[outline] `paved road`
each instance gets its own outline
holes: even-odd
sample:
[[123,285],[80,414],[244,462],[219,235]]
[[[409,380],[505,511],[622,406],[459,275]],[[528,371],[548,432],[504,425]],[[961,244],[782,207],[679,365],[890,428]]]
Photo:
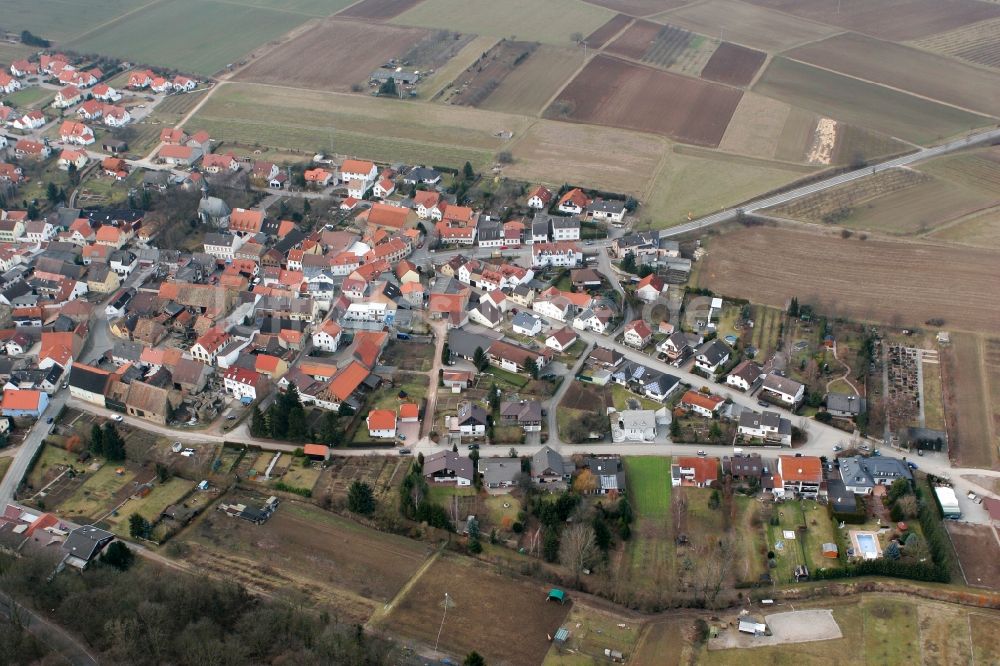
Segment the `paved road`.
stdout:
[[14,456],[10,466],[0,484],[0,506],[12,500],[17,486],[26,473],[30,461],[53,426],[45,422],[48,417],[57,415],[65,403],[68,396],[68,391],[64,390],[52,396],[45,411],[31,428]]
[[749,203],[745,205],[731,208],[661,231],[661,237],[677,236],[700,230],[716,224],[735,219],[740,212],[751,213],[785,203],[893,168],[904,166],[981,143],[1000,139],[1000,129],[990,129],[944,144],[928,148],[874,165],[844,173],[779,194]]

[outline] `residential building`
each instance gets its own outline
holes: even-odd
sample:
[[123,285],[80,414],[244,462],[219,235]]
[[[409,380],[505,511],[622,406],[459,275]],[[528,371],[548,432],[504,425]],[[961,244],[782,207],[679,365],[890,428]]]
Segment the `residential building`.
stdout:
[[0,411],[5,417],[24,417],[39,418],[48,406],[48,394],[41,390],[19,389],[4,389]]
[[642,319],[638,319],[629,323],[625,328],[623,336],[623,342],[627,345],[640,350],[646,347],[652,341],[652,331],[648,324]]
[[577,340],[578,336],[575,330],[568,326],[564,327],[551,333],[547,338],[545,342],[546,346],[560,353],[566,352]]
[[223,376],[225,392],[243,402],[249,403],[263,397],[267,391],[268,381],[266,375],[251,369],[234,366],[227,368]]
[[457,415],[451,419],[451,424],[448,431],[457,433],[464,437],[481,437],[485,436],[487,426],[489,417],[485,410],[477,403],[465,401],[458,406]]
[[[822,463],[820,458],[811,456],[796,456],[780,455],[778,461],[774,492],[776,496],[787,497],[799,497],[815,499],[820,493],[823,478]],[[781,482],[779,487],[779,477]]]
[[794,409],[800,403],[804,397],[805,389],[804,385],[792,379],[772,373],[765,378],[761,388],[761,395],[774,398],[779,403]]
[[612,441],[618,443],[627,441],[632,442],[654,442],[657,432],[656,413],[652,410],[624,410],[620,412],[613,412],[609,415],[611,426]]
[[425,457],[423,471],[425,479],[434,484],[454,484],[461,487],[472,486],[475,474],[472,462],[468,457],[449,451],[442,451]]
[[833,416],[847,418],[855,418],[866,412],[866,399],[853,394],[835,393],[831,392],[826,394],[826,411]]
[[651,303],[655,301],[666,292],[667,287],[663,280],[657,274],[653,273],[640,280],[636,287],[636,295],[642,302]]
[[554,194],[547,188],[543,186],[538,186],[529,193],[527,200],[527,206],[532,209],[543,210],[547,208],[551,202]]
[[758,413],[751,410],[744,410],[740,416],[738,427],[738,435],[746,441],[753,443],[775,443],[790,447],[792,442],[791,421],[782,417],[778,412],[768,411]]
[[591,199],[585,195],[580,188],[573,188],[565,193],[559,200],[558,209],[560,212],[572,215],[581,215],[591,203]]
[[607,200],[598,198],[587,207],[587,211],[594,220],[601,220],[619,224],[623,222],[627,210],[625,202],[620,200]]
[[547,266],[558,267],[574,267],[583,263],[583,254],[578,245],[573,240],[549,243],[534,243],[531,250],[532,262],[532,267],[543,267]]
[[714,339],[703,344],[696,353],[695,358],[695,367],[700,370],[710,375],[714,375],[717,371],[729,361],[732,350],[725,343],[718,339]]
[[366,422],[370,437],[375,438],[395,438],[397,429],[397,417],[395,411],[384,409],[370,410]]
[[317,348],[323,351],[332,353],[337,351],[340,343],[342,332],[342,328],[337,322],[332,319],[328,319],[321,324],[320,327],[313,331],[312,336],[313,345]]
[[913,475],[907,464],[898,458],[877,456],[878,457],[866,457],[857,455],[852,457],[840,458],[840,477],[847,490],[852,493],[866,495],[871,494],[877,485],[888,486],[898,479],[904,479],[909,482],[913,483]]
[[542,404],[536,400],[522,400],[518,401],[505,401],[500,404],[500,426],[518,425],[526,432],[540,432],[542,424]]
[[709,487],[718,480],[719,459],[714,457],[698,457],[683,456],[675,458],[676,462],[671,465],[671,485],[676,488],[681,486],[703,488]]
[[620,493],[625,491],[625,475],[621,459],[617,454],[610,456],[593,456],[588,459],[588,469],[598,482],[597,489],[593,492],[600,494]]
[[501,457],[492,457],[488,458],[480,458],[478,462],[478,472],[482,477],[484,486],[491,489],[507,488],[514,485],[516,477],[521,471],[521,463],[519,458]]
[[756,363],[750,360],[744,360],[737,365],[729,374],[726,379],[726,384],[732,386],[745,392],[748,391],[760,381],[765,375],[762,367]]
[[547,445],[542,447],[531,457],[531,477],[538,484],[557,483],[564,483],[569,481],[573,471],[573,464]]
[[689,390],[683,395],[679,404],[681,408],[707,418],[712,418],[718,414],[725,401],[722,397],[714,395],[702,393],[698,391]]

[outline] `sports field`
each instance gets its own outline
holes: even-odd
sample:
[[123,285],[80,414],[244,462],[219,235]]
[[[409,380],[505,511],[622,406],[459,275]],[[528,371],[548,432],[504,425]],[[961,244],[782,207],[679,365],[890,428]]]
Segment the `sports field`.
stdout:
[[540,114],[550,99],[575,73],[584,63],[582,50],[575,47],[559,47],[543,45],[534,51],[503,78],[501,82],[479,107],[496,111],[534,116]]
[[994,124],[991,119],[883,87],[779,57],[773,59],[754,87],[754,91],[824,115],[831,118],[871,129],[917,143],[929,143],[976,128]]
[[[381,100],[367,96],[311,91],[243,83],[223,85],[198,112],[190,123],[190,127],[208,130],[214,138],[250,145],[258,144],[275,149],[293,149],[311,155],[318,151],[357,155],[379,160],[461,166],[467,160],[477,165],[486,165],[505,143],[493,135],[502,130],[513,131],[516,137],[525,129],[529,119],[486,111],[397,100]],[[294,109],[294,118],[289,117],[289,109]]]
[[235,63],[255,48],[291,30],[310,17],[300,14],[213,0],[163,0],[85,36],[67,43],[67,47],[79,52],[99,52],[136,62],[168,67],[203,75],[210,75],[225,68],[227,64]]
[[534,41],[569,47],[573,33],[588,35],[613,17],[614,13],[603,8],[573,0],[547,0],[540,2],[533,0],[426,0],[392,19],[392,23],[436,29],[446,27],[450,30],[473,33],[523,41]]
[[[749,227],[718,235],[705,244],[708,253],[698,272],[697,284],[721,294],[781,307],[792,297],[817,306],[819,311],[863,320],[922,327],[928,319],[943,318],[947,330],[996,331],[996,313],[1000,308],[1000,292],[994,287],[1000,253],[988,250],[905,241],[842,239],[840,235],[768,227]],[[780,262],[747,262],[747,256],[772,256],[777,250]]]
[[1000,73],[995,73],[934,54],[852,33],[845,33],[788,51],[785,56],[842,73],[985,114],[996,115],[1000,112]]

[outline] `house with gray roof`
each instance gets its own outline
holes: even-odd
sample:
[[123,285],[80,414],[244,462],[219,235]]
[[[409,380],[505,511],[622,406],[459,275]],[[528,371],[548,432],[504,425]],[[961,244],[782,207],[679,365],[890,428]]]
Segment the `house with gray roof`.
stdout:
[[624,410],[610,415],[611,430],[613,442],[633,441],[638,442],[653,442],[657,434],[656,425],[656,416],[654,410]]
[[541,430],[542,420],[542,409],[541,402],[536,400],[523,400],[519,401],[505,401],[500,404],[500,425],[505,426],[518,425],[526,432],[537,432]]
[[761,395],[773,398],[781,404],[794,408],[801,402],[804,397],[805,391],[805,385],[787,377],[785,377],[772,373],[765,378],[760,391]]
[[459,357],[468,360],[473,360],[477,348],[482,348],[485,353],[495,340],[483,335],[473,333],[459,329],[452,329],[448,331],[448,347],[453,357]]
[[866,411],[866,402],[864,398],[851,394],[835,393],[831,392],[826,395],[826,406],[827,412],[833,416],[849,418],[855,418]]
[[728,345],[716,338],[705,343],[697,350],[695,358],[695,367],[710,375],[715,374],[719,368],[728,362],[732,351]]
[[65,562],[71,566],[81,569],[85,568],[100,552],[107,545],[116,538],[114,534],[91,525],[84,525],[73,530],[62,545],[62,549],[66,553]]
[[588,461],[588,467],[591,473],[598,482],[598,487],[594,492],[598,494],[607,494],[613,492],[625,492],[625,476],[620,456],[614,455],[612,456],[593,456]]
[[546,445],[533,455],[531,459],[531,476],[535,482],[541,484],[563,482],[569,481],[574,469],[572,462],[562,456],[557,451]]
[[442,451],[426,457],[424,461],[423,474],[426,480],[432,484],[454,484],[458,486],[468,486],[472,485],[475,473],[471,459],[451,451]]
[[501,457],[493,457],[489,458],[480,458],[478,462],[478,471],[482,476],[484,485],[488,488],[494,489],[501,488],[507,488],[515,485],[515,478],[521,471],[521,462],[519,458]]
[[791,446],[791,420],[782,417],[778,412],[768,411],[760,413],[747,409],[740,414],[738,429],[738,434],[744,441],[751,442],[755,440],[768,443],[778,443],[784,446]]
[[857,494],[871,494],[876,485],[891,485],[896,479],[904,479],[912,483],[913,475],[907,464],[903,461],[896,458],[879,456],[875,457],[854,456],[840,459],[840,473],[841,479],[848,491]]
[[514,333],[531,337],[533,337],[541,333],[542,329],[542,319],[528,312],[522,310],[512,319],[512,329]]

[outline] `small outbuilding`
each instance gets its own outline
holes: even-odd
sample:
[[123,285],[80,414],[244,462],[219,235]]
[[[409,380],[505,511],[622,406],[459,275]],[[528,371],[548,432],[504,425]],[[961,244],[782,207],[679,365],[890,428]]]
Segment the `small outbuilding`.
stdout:
[[328,446],[321,444],[308,444],[303,447],[303,454],[313,461],[320,462],[324,462],[330,458],[330,449]]
[[556,601],[563,605],[566,601],[566,596],[564,591],[560,589],[556,588],[551,588],[547,596],[547,601]]
[[838,546],[834,543],[829,542],[822,545],[822,556],[826,558],[834,559],[838,559],[839,551]]
[[739,632],[746,633],[757,636],[761,636],[765,635],[767,629],[765,623],[759,619],[748,615],[740,618],[738,628]]

